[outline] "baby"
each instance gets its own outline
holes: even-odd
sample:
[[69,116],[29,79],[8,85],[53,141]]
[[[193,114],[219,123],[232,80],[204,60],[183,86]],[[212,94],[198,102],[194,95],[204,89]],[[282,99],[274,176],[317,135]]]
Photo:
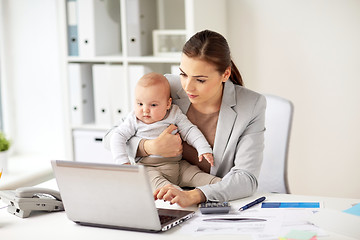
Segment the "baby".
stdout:
[[[209,144],[199,129],[189,121],[177,105],[172,105],[172,100],[170,96],[170,86],[167,79],[163,75],[155,73],[150,73],[143,76],[138,82],[135,89],[135,108],[116,129],[111,137],[110,146],[113,158],[119,164],[126,164],[130,163],[126,149],[126,143],[133,135],[145,139],[154,139],[160,135],[170,124],[176,125],[182,139],[197,150],[200,162],[205,158],[213,167],[213,159],[212,150]],[[152,155],[145,157],[137,157],[135,161],[139,164],[146,165],[153,191],[170,183],[180,187],[197,187],[218,182],[222,179],[206,173],[200,170],[197,166],[189,164],[186,160],[182,160],[182,156],[167,158],[159,156]]]

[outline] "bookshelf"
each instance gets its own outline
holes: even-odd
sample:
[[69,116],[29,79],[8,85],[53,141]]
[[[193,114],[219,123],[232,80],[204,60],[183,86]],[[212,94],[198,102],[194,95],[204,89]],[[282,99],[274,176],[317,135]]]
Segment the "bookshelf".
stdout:
[[[132,97],[133,88],[138,78],[151,70],[162,74],[174,72],[179,64],[181,54],[179,52],[184,42],[196,32],[205,29],[210,29],[221,33],[226,37],[226,1],[212,0],[58,0],[59,18],[59,29],[64,37],[61,42],[62,56],[62,65],[64,84],[64,98],[66,102],[67,139],[69,139],[67,149],[69,158],[78,161],[98,161],[94,157],[100,153],[91,151],[99,151],[100,137],[132,109]],[[155,40],[161,54],[155,54],[153,41],[156,37],[160,38]],[[84,112],[85,104],[92,104],[93,112]],[[93,114],[86,122],[83,114]],[[108,162],[109,152],[104,149],[104,155]],[[92,91],[83,90],[91,85]],[[87,68],[79,67],[84,65],[91,66]],[[78,77],[74,84],[74,75]],[[74,85],[78,90],[78,95],[74,89]],[[69,69],[70,64],[75,70]],[[179,38],[178,33],[184,34]],[[87,73],[83,71],[91,71]]]

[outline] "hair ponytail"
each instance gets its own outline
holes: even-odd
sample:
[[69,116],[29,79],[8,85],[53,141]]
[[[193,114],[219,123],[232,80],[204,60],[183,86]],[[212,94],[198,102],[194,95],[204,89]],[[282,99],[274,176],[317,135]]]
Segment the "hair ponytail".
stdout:
[[235,84],[242,86],[244,86],[244,84],[240,73],[238,69],[232,60],[231,61],[231,71],[230,80]]

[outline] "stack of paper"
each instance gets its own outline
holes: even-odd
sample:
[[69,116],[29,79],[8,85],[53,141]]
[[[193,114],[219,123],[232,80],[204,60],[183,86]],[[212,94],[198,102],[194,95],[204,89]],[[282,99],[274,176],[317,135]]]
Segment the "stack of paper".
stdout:
[[253,239],[258,240],[273,240],[286,235],[290,232],[296,230],[296,231],[309,232],[316,234],[316,236],[325,236],[327,234],[319,228],[308,222],[308,220],[315,212],[311,209],[272,209],[256,208],[240,212],[235,209],[228,214],[224,215],[202,215],[199,211],[191,221],[185,222],[182,226],[182,230],[188,234],[237,234],[252,235]]
[[317,213],[312,216],[311,221],[314,224],[326,230],[327,230],[357,239],[360,239],[360,216],[359,218],[360,213],[358,204],[352,208],[348,209],[343,212],[335,210],[323,209]]

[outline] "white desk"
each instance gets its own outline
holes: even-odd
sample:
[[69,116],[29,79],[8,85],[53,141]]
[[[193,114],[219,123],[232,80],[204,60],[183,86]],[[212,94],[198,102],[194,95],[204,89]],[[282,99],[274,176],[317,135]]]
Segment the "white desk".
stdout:
[[[115,239],[166,239],[177,240],[175,239],[188,240],[194,239],[201,240],[205,240],[219,239],[223,240],[230,239],[235,239],[239,240],[252,239],[250,236],[242,235],[224,235],[220,236],[210,235],[186,235],[180,231],[181,225],[163,233],[145,233],[112,229],[90,227],[80,226],[67,219],[65,212],[43,213],[32,213],[29,218],[22,219],[8,213],[6,207],[0,210],[0,233],[1,239],[23,240],[24,239],[50,239],[54,240],[75,239],[100,240],[104,239],[108,240]],[[323,202],[325,208],[337,210],[344,210],[351,207],[352,204],[360,202],[360,199],[347,199],[320,197],[292,195],[290,194],[264,194],[268,201],[319,201]],[[317,238],[327,240],[355,240],[354,238],[350,238],[339,234],[327,231],[329,236]],[[259,194],[254,196],[232,202],[232,206],[241,206],[259,197]],[[51,181],[40,187],[49,187],[49,184],[55,184]],[[188,209],[196,210],[196,206]]]

